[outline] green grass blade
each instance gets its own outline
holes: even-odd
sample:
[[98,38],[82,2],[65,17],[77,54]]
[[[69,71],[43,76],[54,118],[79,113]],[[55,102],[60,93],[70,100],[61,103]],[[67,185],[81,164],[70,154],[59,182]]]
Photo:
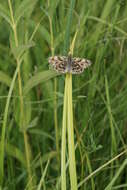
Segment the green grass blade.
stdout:
[[15,82],[20,66],[21,62],[17,67],[14,74],[10,87],[6,103],[4,114],[4,116],[2,128],[2,132],[0,146],[1,146],[0,153],[0,184],[2,184],[4,175],[4,164],[5,148],[5,137],[7,122],[8,113],[9,109],[10,101],[12,94]]
[[8,22],[12,27],[12,24],[11,20],[9,16],[9,13],[2,4],[1,2],[0,4],[0,16],[6,20],[6,22]]
[[15,21],[16,25],[20,20],[22,16],[23,17],[26,13],[29,17],[30,15],[32,10],[36,4],[37,2],[37,0],[23,0],[19,5],[16,10],[15,13],[14,18],[15,16]]
[[66,190],[66,135],[67,119],[67,93],[68,87],[67,76],[66,78],[65,85],[64,96],[64,100],[63,115],[62,132],[62,136],[61,151],[61,190]]
[[116,173],[111,181],[105,189],[106,190],[112,190],[112,187],[116,181],[123,170],[126,169],[127,161],[127,160],[126,158]]
[[40,180],[39,184],[37,188],[37,190],[41,190],[41,187],[43,182],[46,175],[49,164],[49,159],[48,161],[45,168],[42,176]]
[[109,88],[107,77],[105,74],[105,87],[106,93],[107,103],[107,107],[109,116],[110,126],[112,138],[112,150],[113,152],[111,153],[116,152],[117,148],[116,144],[115,131],[113,123],[113,119],[112,114],[111,105],[110,101]]
[[[45,26],[44,26],[40,24],[38,28],[38,30],[39,36],[40,34],[44,41],[45,40],[50,46],[50,35],[48,31]],[[36,25],[36,22],[35,22],[31,20],[30,23],[31,28],[34,29],[35,29]]]
[[72,99],[72,76],[71,74],[67,74],[67,78],[66,82],[68,83],[67,95],[68,100],[67,105],[67,123],[68,139],[68,143],[69,159],[69,166],[70,178],[71,186],[71,190],[75,190],[79,189],[77,187],[77,180],[76,167],[75,154],[74,139],[74,135],[73,120],[73,116]]
[[19,161],[20,161],[24,168],[26,167],[26,161],[24,157],[24,155],[20,150],[20,149],[11,144],[7,143],[5,145],[5,150],[8,156],[10,156],[17,159]]
[[31,76],[31,80],[30,78],[25,85],[23,90],[23,94],[25,95],[34,87],[43,82],[45,82],[51,79],[52,78],[53,78],[59,75],[59,74],[54,71],[50,70],[46,70],[48,71],[44,71],[37,73],[32,77]]
[[72,19],[72,15],[75,4],[75,0],[71,0],[70,3],[70,5],[67,18],[67,22],[65,35],[64,46],[64,51],[63,49],[64,55],[67,55],[68,50],[69,52],[70,42],[70,37],[71,29]]
[[35,43],[31,41],[31,42],[26,43],[28,44],[22,45],[17,46],[19,47],[14,47],[12,48],[12,52],[15,58],[16,60],[16,58],[20,59],[27,50],[36,45],[35,44]]
[[79,188],[93,176],[99,172],[104,168],[116,160],[120,157],[124,155],[126,152],[127,154],[127,150],[126,150],[122,152],[107,162],[98,168],[94,171],[88,176],[78,184],[78,188]]
[[45,132],[41,129],[42,130],[38,129],[34,128],[36,129],[28,129],[29,131],[29,133],[36,135],[43,136],[41,137],[45,136],[43,137],[48,138],[53,141],[54,141],[54,138],[49,134]]
[[7,74],[2,71],[0,71],[0,82],[7,85],[8,86],[10,86],[12,80],[11,79]]
[[[117,0],[111,0],[113,1],[109,0],[107,2],[106,0],[105,7],[104,5],[102,13],[100,17],[100,18],[104,20],[107,18],[111,11],[115,1]],[[95,42],[93,43],[96,43],[99,37],[101,32],[102,32],[102,26],[99,25],[99,22],[97,28],[96,26],[96,31],[94,32],[94,36],[92,36],[93,38],[91,39]]]

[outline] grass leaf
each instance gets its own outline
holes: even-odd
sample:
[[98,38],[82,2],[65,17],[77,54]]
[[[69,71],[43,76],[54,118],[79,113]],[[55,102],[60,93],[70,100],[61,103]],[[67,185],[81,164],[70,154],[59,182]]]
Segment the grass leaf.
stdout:
[[26,161],[24,157],[24,153],[23,153],[19,150],[20,149],[11,144],[7,143],[5,145],[5,150],[8,156],[13,156],[11,157],[15,158],[22,163],[23,167],[26,167]]
[[12,25],[11,20],[9,16],[9,13],[1,3],[0,6],[0,16],[6,20],[10,25]]
[[37,190],[41,190],[41,187],[43,182],[46,175],[49,164],[49,159],[48,161],[45,168],[42,176],[40,180],[39,184],[37,188]]
[[9,109],[10,101],[14,86],[15,82],[18,72],[21,62],[17,67],[14,74],[10,87],[8,94],[8,96],[6,102],[4,113],[4,117],[2,127],[1,139],[0,144],[1,147],[0,152],[0,184],[4,183],[3,182],[4,172],[4,159],[5,151],[4,153],[5,145],[5,138],[6,130],[8,113]]
[[72,15],[75,4],[75,0],[71,0],[70,3],[70,5],[67,18],[67,22],[65,35],[64,46],[64,50],[63,50],[65,55],[67,55],[68,49],[69,51],[70,41],[70,35],[71,31],[72,19]]
[[19,47],[14,47],[12,48],[12,52],[15,58],[21,59],[20,58],[27,50],[35,45],[35,43],[31,41],[31,42],[26,43],[28,44],[22,45],[17,46]]
[[26,13],[28,17],[29,16],[31,15],[31,10],[33,9],[37,2],[37,0],[23,0],[19,5],[16,10],[15,12],[15,16],[14,14],[16,24],[19,22],[20,18],[24,16]]
[[44,136],[46,138],[48,138],[53,141],[55,140],[53,137],[44,131],[39,129],[29,129],[29,133],[37,135]]
[[10,86],[11,82],[12,79],[6,74],[2,71],[0,71],[0,82],[6,84],[8,86]]
[[104,190],[112,190],[112,188],[114,184],[123,170],[126,169],[127,161],[127,159],[125,159],[123,163],[122,163],[120,167],[116,172],[110,183],[108,185]]
[[59,75],[59,74],[54,71],[50,70],[46,70],[48,71],[44,71],[37,73],[32,77],[30,77],[32,78],[28,80],[24,87],[23,93],[24,93],[25,96],[31,89],[39,84],[47,81],[50,80],[50,79],[55,77]]

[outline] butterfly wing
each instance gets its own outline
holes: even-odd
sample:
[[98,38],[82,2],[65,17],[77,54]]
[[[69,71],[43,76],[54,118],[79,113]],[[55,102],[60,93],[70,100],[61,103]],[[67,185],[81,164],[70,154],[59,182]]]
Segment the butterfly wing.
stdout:
[[62,73],[66,73],[67,71],[68,58],[65,56],[51,56],[53,57],[49,57],[48,61],[50,65],[50,67],[57,71],[58,72]]
[[79,74],[83,72],[84,70],[84,69],[88,68],[91,64],[91,61],[88,60],[84,58],[72,58],[72,74]]

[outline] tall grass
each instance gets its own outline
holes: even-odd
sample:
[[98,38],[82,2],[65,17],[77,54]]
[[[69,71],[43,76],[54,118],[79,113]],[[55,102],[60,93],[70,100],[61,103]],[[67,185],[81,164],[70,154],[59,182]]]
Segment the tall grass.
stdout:
[[[66,129],[68,134],[68,139],[67,143],[68,145],[69,163],[69,170],[71,187],[70,188],[74,190],[77,190],[77,181],[76,166],[75,157],[74,138],[74,134],[73,119],[73,115],[72,96],[72,74],[67,73],[66,75],[65,84],[64,98],[63,117],[62,133],[61,156],[61,188],[62,190],[66,190],[66,163]],[[69,51],[70,33],[71,24],[72,18],[72,13],[74,8],[75,2],[76,1],[72,0],[70,2],[70,8],[68,12],[68,20],[65,34],[64,53],[66,55],[68,51],[68,54],[71,53],[72,56],[73,54],[73,53],[75,38],[77,36],[74,36],[74,39],[72,44],[70,48],[70,52]],[[76,33],[77,35],[77,32]]]
[[[127,35],[126,25],[127,19],[127,5],[126,1],[120,0],[95,1],[53,0],[44,1],[32,0],[9,0],[5,1],[0,1],[0,188],[13,190],[24,189],[42,189],[47,190],[58,189],[77,189],[84,190],[121,189],[125,190],[127,186],[126,155],[126,138],[127,132],[126,128],[127,118],[127,91],[126,84],[127,80],[126,76],[127,66],[126,41]],[[74,50],[73,57],[85,57],[92,61],[92,66],[79,76],[73,76],[71,93],[71,75],[61,76],[48,68],[48,57],[52,55],[68,55],[71,41]],[[74,127],[75,133],[73,134],[72,126]],[[63,171],[61,175],[60,164]],[[60,158],[60,151],[62,151],[62,155]],[[65,92],[64,89],[64,80],[65,82]]]
[[72,98],[72,76],[71,74],[67,74],[66,76],[65,85],[64,105],[63,112],[63,117],[62,136],[61,153],[61,188],[62,190],[66,190],[67,189],[66,186],[66,132],[67,130],[68,140],[68,145],[69,163],[69,169],[70,177],[71,189],[77,189],[77,181],[76,166],[75,155],[74,138],[73,118]]

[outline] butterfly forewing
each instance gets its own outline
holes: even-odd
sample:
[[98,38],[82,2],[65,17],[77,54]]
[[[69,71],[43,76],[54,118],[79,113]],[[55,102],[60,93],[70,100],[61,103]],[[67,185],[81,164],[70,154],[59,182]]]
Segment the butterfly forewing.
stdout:
[[57,71],[58,72],[62,73],[66,73],[67,72],[66,69],[67,71],[68,58],[65,56],[54,56],[50,57],[48,61],[49,61],[50,67]]

